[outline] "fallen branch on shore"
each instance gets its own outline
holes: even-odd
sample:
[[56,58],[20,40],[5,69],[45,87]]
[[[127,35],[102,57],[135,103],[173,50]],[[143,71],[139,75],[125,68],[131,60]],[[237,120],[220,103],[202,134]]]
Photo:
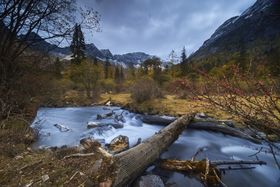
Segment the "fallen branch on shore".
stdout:
[[73,154],[65,156],[63,159],[73,158],[82,157],[86,157],[93,156],[97,153],[84,153],[86,154],[79,153],[75,153],[77,154]]

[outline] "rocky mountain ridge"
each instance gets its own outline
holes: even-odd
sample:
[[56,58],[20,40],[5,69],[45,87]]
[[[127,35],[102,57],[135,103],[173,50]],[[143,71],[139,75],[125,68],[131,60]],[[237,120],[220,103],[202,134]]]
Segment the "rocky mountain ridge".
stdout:
[[235,16],[224,22],[214,33],[209,39],[205,41],[203,45],[191,56],[191,59],[199,60],[200,59],[206,58],[211,55],[221,53],[226,51],[232,53],[237,52],[244,48],[248,50],[254,46],[255,46],[256,42],[260,41],[265,44],[264,49],[269,50],[274,47],[274,40],[280,38],[280,1],[276,0],[257,0],[255,4],[249,8],[239,16]]
[[[137,65],[141,63],[147,59],[152,57],[152,56],[142,52],[129,53],[121,55],[113,55],[109,49],[103,49],[99,50],[93,43],[89,44],[86,44],[86,48],[85,52],[87,57],[92,58],[97,58],[103,61],[107,60],[112,63],[117,65],[128,66]],[[29,36],[32,41],[36,40],[36,43],[31,46],[30,48],[37,51],[46,52],[54,56],[64,59],[70,59],[71,57],[71,51],[70,47],[59,47],[56,45],[49,43],[43,39],[38,35],[34,33],[33,33]]]

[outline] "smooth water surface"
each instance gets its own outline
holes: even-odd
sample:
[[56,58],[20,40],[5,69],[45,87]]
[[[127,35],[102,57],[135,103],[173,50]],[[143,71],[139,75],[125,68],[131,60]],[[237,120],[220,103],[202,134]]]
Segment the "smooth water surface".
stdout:
[[[44,148],[57,146],[60,147],[64,145],[71,146],[77,146],[82,138],[90,137],[98,140],[103,143],[109,143],[114,138],[119,135],[129,136],[130,146],[134,146],[139,138],[144,140],[151,136],[163,127],[155,125],[149,125],[142,122],[139,115],[116,107],[111,107],[100,106],[96,107],[64,108],[40,108],[31,127],[38,129],[39,135],[39,139],[34,145],[35,148]],[[169,147],[168,151],[162,154],[162,158],[181,159],[191,159],[198,149],[204,149],[197,157],[198,160],[208,158],[211,160],[254,160],[258,159],[267,162],[267,165],[262,166],[258,166],[254,169],[248,170],[227,171],[222,177],[223,182],[228,186],[237,187],[245,186],[248,187],[276,187],[280,186],[280,170],[278,170],[268,146],[264,144],[259,145],[239,138],[224,135],[220,133],[215,133],[203,131],[189,130],[185,130],[176,142]],[[160,175],[164,182],[170,186],[187,186],[191,187],[202,186],[196,179],[188,177],[176,172],[163,171],[155,168],[147,170],[148,172]],[[88,129],[87,125],[93,122],[105,124],[116,123],[121,123],[125,126],[119,129],[109,126],[100,128]],[[114,110],[114,115],[105,119],[97,120],[97,115],[104,115],[112,112]],[[257,156],[258,158],[250,156],[257,152],[261,149],[263,150]],[[116,120],[115,116],[123,116],[122,121]],[[276,151],[278,160],[280,160],[279,152]],[[64,128],[64,130],[57,128],[57,125]]]

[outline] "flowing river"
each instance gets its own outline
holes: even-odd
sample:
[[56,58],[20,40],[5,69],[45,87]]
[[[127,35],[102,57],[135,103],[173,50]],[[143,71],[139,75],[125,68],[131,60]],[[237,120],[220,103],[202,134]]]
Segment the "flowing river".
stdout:
[[[164,127],[154,124],[152,125],[143,123],[139,115],[122,109],[118,107],[95,106],[95,107],[40,108],[34,121],[32,127],[38,130],[39,135],[39,139],[33,146],[37,148],[60,147],[65,145],[69,147],[79,145],[79,141],[83,138],[91,137],[98,140],[104,144],[110,143],[111,140],[119,135],[124,135],[128,137],[130,146],[134,146],[140,137],[142,141],[150,137]],[[266,162],[268,165],[254,166],[257,168],[245,170],[235,170],[225,171],[222,176],[222,180],[228,187],[238,187],[242,186],[251,187],[280,187],[280,171],[276,165],[268,145],[264,144],[256,144],[249,141],[219,133],[208,132],[188,129],[183,132],[177,141],[172,144],[166,152],[162,154],[161,158],[166,158],[188,160],[196,153],[198,149],[203,149],[202,153],[197,156],[197,160],[208,158],[211,160],[254,160],[258,159]],[[177,187],[186,186],[192,187],[203,186],[200,182],[181,173],[161,170],[152,166],[147,169],[147,173],[155,174],[160,176],[167,186]],[[105,115],[113,111],[115,116],[122,117],[121,122],[123,127],[114,128],[112,125],[89,129],[87,128],[88,124],[98,123],[107,124],[112,124],[116,123],[116,118],[110,116],[104,119],[97,119],[98,115]],[[276,158],[280,160],[279,152],[276,151]],[[258,152],[257,156],[251,156]]]

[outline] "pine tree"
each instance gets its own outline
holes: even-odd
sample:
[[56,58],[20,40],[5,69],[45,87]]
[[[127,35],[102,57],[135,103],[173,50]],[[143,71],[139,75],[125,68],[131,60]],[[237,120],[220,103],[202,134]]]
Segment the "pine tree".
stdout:
[[120,71],[118,65],[115,69],[115,82],[119,83],[120,81]]
[[98,65],[98,61],[96,57],[94,59],[94,65],[98,66],[96,65]]
[[80,25],[76,24],[74,28],[73,39],[70,48],[71,48],[72,56],[72,62],[76,64],[80,64],[83,59],[85,58],[85,49],[86,49],[85,45],[84,36]]
[[105,79],[108,79],[109,77],[109,73],[110,63],[108,59],[106,59],[104,70]]
[[61,76],[62,65],[60,59],[57,57],[54,63],[54,72],[56,76],[60,78]]
[[122,82],[125,78],[123,67],[121,65],[120,74],[120,78]]
[[181,75],[184,76],[187,74],[188,70],[188,65],[186,51],[185,47],[184,46],[182,52],[181,56],[181,60],[180,64],[181,68]]
[[186,50],[184,46],[182,51],[181,58],[181,63],[187,62],[186,61],[187,57],[186,54]]

